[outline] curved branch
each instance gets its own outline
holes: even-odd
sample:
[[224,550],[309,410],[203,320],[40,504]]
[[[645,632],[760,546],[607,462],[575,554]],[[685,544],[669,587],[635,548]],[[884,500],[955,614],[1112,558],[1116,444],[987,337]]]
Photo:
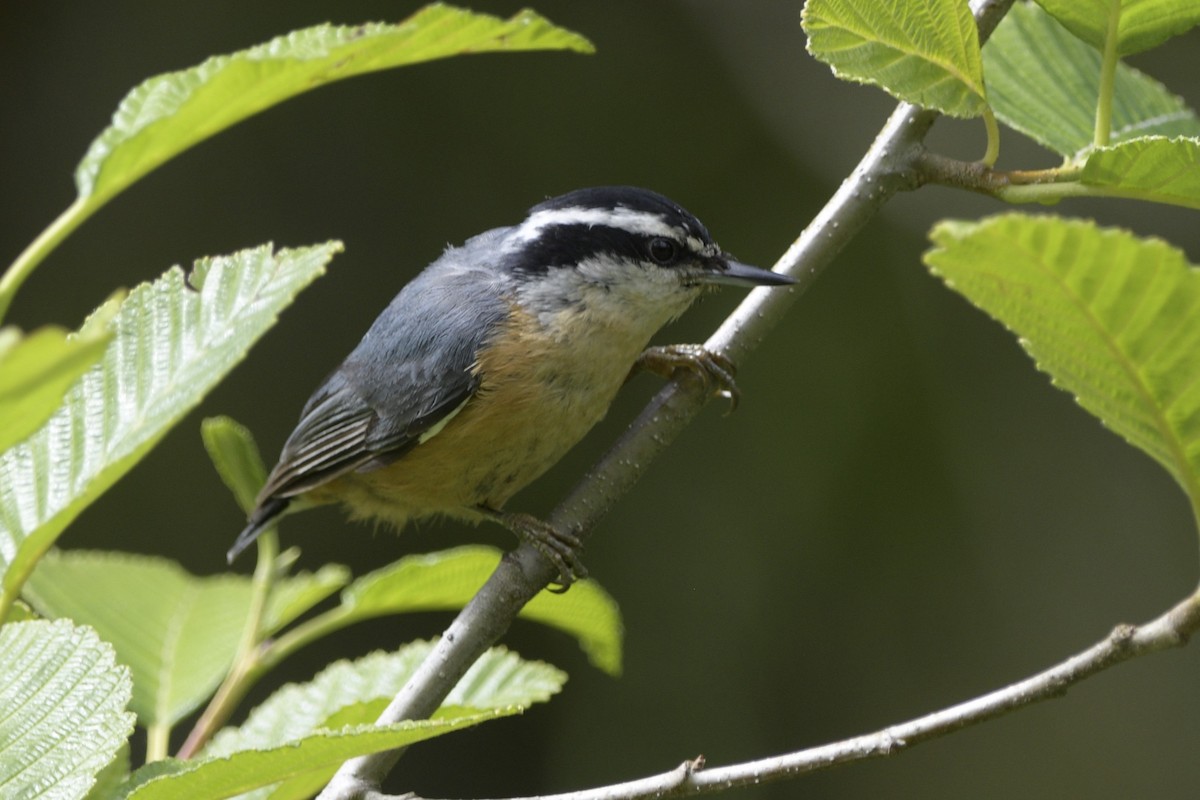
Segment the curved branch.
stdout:
[[[628,782],[585,790],[515,800],[637,800],[698,795],[734,787],[775,781],[857,761],[888,756],[1027,705],[1062,696],[1071,686],[1115,665],[1141,655],[1183,645],[1200,626],[1200,592],[1189,597],[1158,618],[1140,626],[1120,625],[1095,645],[1038,674],[985,695],[872,733],[775,757],[705,770],[702,756],[668,772]],[[368,800],[390,800],[391,796],[375,793],[367,795]],[[420,800],[412,795],[404,795],[405,800]]]
[[[938,114],[901,102],[859,164],[813,221],[775,264],[774,269],[798,280],[789,290],[754,289],[707,341],[706,348],[739,362],[748,355],[855,234],[900,190],[916,188],[921,184],[913,165],[922,151],[921,143]],[[428,717],[475,660],[506,631],[523,605],[558,576],[554,567],[531,546],[524,544],[507,554],[483,587],[452,623],[429,656],[380,717],[379,724]],[[576,532],[585,540],[597,522],[642,475],[652,460],[691,422],[709,398],[696,376],[684,372],[661,389],[626,431],[546,520],[557,528]],[[318,797],[322,800],[354,800],[374,794],[403,751],[390,751],[348,760]],[[978,0],[973,5],[982,40],[986,40],[1014,0]]]

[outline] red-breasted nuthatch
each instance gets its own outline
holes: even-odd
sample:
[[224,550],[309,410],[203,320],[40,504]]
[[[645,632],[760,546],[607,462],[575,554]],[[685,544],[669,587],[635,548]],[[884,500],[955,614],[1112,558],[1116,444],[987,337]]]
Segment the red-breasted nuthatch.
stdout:
[[229,556],[230,562],[288,507],[342,502],[354,517],[379,518],[402,526],[409,520],[440,514],[473,522],[493,518],[533,544],[557,566],[563,585],[586,574],[577,557],[578,539],[528,515],[501,512],[506,500],[552,466],[602,418],[631,371],[643,367],[664,375],[679,367],[694,369],[726,393],[734,392],[730,363],[692,345],[645,349],[651,337],[710,287],[719,284],[778,286],[794,282],[787,276],[738,263],[716,245],[699,219],[658,193],[631,187],[602,187],[575,191],[535,205],[521,224],[487,231],[446,252],[399,292],[358,345],[309,399]]

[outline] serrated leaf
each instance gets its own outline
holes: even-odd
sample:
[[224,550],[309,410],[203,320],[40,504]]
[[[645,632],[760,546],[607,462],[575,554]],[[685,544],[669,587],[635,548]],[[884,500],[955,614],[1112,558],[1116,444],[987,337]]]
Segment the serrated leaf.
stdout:
[[[227,574],[203,578],[189,574],[173,561],[155,557],[91,551],[52,551],[39,563],[24,591],[34,607],[47,616],[69,618],[92,626],[115,648],[119,660],[132,670],[134,688],[131,706],[141,725],[172,725],[206,701],[228,671],[234,659],[250,606],[251,586],[247,578]],[[302,598],[322,597],[333,591],[326,578],[304,574],[280,580],[278,587],[282,605],[268,614],[269,624],[283,624]]]
[[86,800],[111,800],[130,773],[130,750],[128,740],[118,749],[117,753],[107,766],[98,773],[96,780],[86,796]]
[[322,731],[271,749],[243,751],[226,757],[169,763],[168,767],[158,767],[153,777],[146,778],[135,772],[126,793],[119,796],[131,800],[177,800],[181,798],[226,798],[313,773],[334,770],[345,760],[353,757],[407,746],[482,722],[517,712],[514,708],[486,712],[446,719],[405,722],[387,726],[354,726],[335,731]]
[[133,671],[134,689],[130,706],[143,726],[158,724],[172,725],[204,701],[220,682],[233,660],[249,604],[249,581],[232,575],[198,579],[167,559],[105,552],[49,552],[26,584],[25,595],[34,607],[47,616],[68,618],[90,625],[116,649],[119,660]]
[[[459,610],[470,600],[494,570],[501,556],[499,550],[478,546],[467,546],[430,554],[409,556],[356,580],[342,592],[342,604],[349,622],[387,614],[434,610]],[[561,630],[575,637],[594,665],[610,674],[617,675],[621,670],[623,629],[619,609],[613,598],[592,580],[573,584],[570,591],[563,594],[540,593],[521,610],[520,616]]]
[[[343,660],[330,664],[307,683],[286,685],[253,710],[242,727],[223,729],[201,753],[202,757],[226,755],[245,749],[271,747],[303,736],[327,725],[331,718],[347,707],[393,698],[433,650],[434,641],[417,641],[405,645],[395,652],[377,652],[353,661]],[[442,706],[456,709],[455,714],[526,706],[545,701],[562,689],[567,677],[561,670],[543,662],[527,661],[502,647],[493,647],[477,660],[443,702]],[[367,723],[375,718],[358,715],[342,716],[337,721],[341,725]]]
[[342,244],[333,242],[319,246],[275,252],[268,246],[198,261],[187,284],[182,269],[173,268],[157,281],[137,287],[123,303],[112,325],[116,335],[99,363],[67,392],[62,406],[38,432],[0,456],[0,569],[4,570],[0,614],[12,603],[36,561],[71,521],[149,451],[244,355],[300,290],[319,275]]
[[844,79],[878,85],[896,98],[958,117],[977,117],[987,108],[977,26],[967,3],[957,0],[927,0],[917,3],[906,0],[809,0],[802,11],[802,25],[808,37],[808,52],[831,66],[835,74]]
[[233,54],[212,57],[197,67],[148,79],[123,98],[110,126],[93,142],[75,174],[79,194],[92,205],[100,204],[161,163],[239,121],[305,91],[341,79],[380,70],[469,53],[563,49],[591,53],[592,47],[582,36],[554,25],[531,10],[521,11],[508,20],[439,4],[424,8],[399,25],[376,23],[353,26],[322,25],[300,30]]
[[1200,274],[1179,250],[1160,240],[1138,238],[1123,230],[1098,228],[1094,223],[1014,214],[995,217],[975,223],[949,221],[937,225],[931,235],[936,247],[925,254],[925,262],[952,287],[1013,331],[1041,369],[1103,423],[1161,463],[1183,487],[1196,510],[1200,508]]
[[255,506],[255,498],[265,482],[266,468],[253,437],[249,430],[227,416],[221,416],[202,420],[201,431],[203,443],[221,479],[234,495],[240,507],[248,514]]
[[[999,120],[1059,153],[1070,157],[1092,145],[1101,69],[1101,56],[1032,4],[1016,3],[998,27],[983,50],[990,100]],[[1156,80],[1122,63],[1117,65],[1114,83],[1110,141],[1114,143],[1150,135],[1179,136],[1200,136],[1200,121],[1193,110]]]
[[[1116,0],[1120,7],[1117,54],[1124,56],[1154,47],[1171,37],[1181,34],[1200,23],[1200,5],[1193,0]],[[1107,36],[1109,16],[1115,0],[1036,0],[1038,4],[1057,19],[1075,35],[1100,51],[1104,50]]]
[[[330,665],[309,682],[284,686],[253,711],[241,727],[222,730],[201,754],[202,758],[224,756],[243,750],[278,746],[317,731],[373,722],[434,648],[433,642],[413,642],[392,653],[378,652],[354,661],[340,661]],[[506,709],[544,702],[561,689],[567,675],[549,664],[526,661],[503,648],[493,648],[483,655],[450,693],[433,719],[451,719],[485,710]],[[329,767],[286,785],[248,794],[242,799],[260,798],[308,797],[331,777],[337,767]]]
[[113,759],[133,729],[133,715],[125,711],[131,688],[128,670],[116,664],[112,648],[89,629],[63,621],[34,621],[8,624],[0,628],[0,752],[0,796],[8,800],[72,800],[85,797],[99,774]]
[[1125,195],[1153,201],[1168,202],[1193,208],[1200,208],[1200,139],[1148,137],[1090,151],[1079,179],[1085,184],[1106,187],[1118,190]]
[[108,326],[119,305],[119,301],[110,301],[102,306],[75,335],[53,326],[44,327],[22,338],[13,328],[5,329],[5,345],[0,352],[0,451],[4,451],[37,430],[56,410],[68,388],[100,359],[112,337]]

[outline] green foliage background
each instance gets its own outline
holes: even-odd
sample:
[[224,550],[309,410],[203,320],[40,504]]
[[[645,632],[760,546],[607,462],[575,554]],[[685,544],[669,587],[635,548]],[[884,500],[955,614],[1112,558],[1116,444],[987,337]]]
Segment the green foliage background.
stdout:
[[[1114,623],[1154,615],[1196,583],[1194,531],[1186,501],[1168,475],[1054,390],[1006,332],[929,276],[919,262],[932,221],[1002,210],[994,201],[936,189],[898,198],[803,299],[792,316],[741,370],[742,408],[727,419],[711,408],[603,525],[587,555],[588,567],[621,602],[628,634],[624,676],[616,681],[592,669],[567,637],[520,624],[506,641],[515,651],[565,667],[572,677],[561,697],[524,715],[423,745],[404,761],[397,783],[431,796],[501,795],[578,788],[665,769],[701,752],[718,764],[857,733],[976,694],[1043,667],[1104,634]],[[199,574],[219,571],[241,516],[203,454],[198,418],[225,412],[252,427],[268,456],[282,443],[309,391],[353,344],[393,292],[450,242],[516,219],[538,198],[582,185],[622,182],[646,184],[687,204],[740,259],[768,266],[855,163],[894,103],[877,90],[841,83],[803,52],[798,5],[769,0],[594,4],[554,1],[536,9],[593,40],[598,55],[481,56],[359,78],[300,98],[218,136],[142,181],[71,236],[25,286],[8,319],[29,329],[48,322],[72,328],[114,288],[158,276],[168,265],[273,240],[282,247],[338,237],[348,248],[220,388],[138,468],[76,523],[61,544],[171,555]],[[10,259],[73,199],[71,173],[125,91],[143,79],[313,23],[402,19],[416,2],[222,3],[10,5],[0,12],[1,251]],[[741,797],[1184,797],[1200,779],[1194,754],[1200,735],[1196,647],[1123,666],[1056,702],[881,763],[726,796]],[[402,553],[470,541],[509,544],[504,531],[430,525],[399,540],[321,511],[288,520],[282,543],[301,545],[307,570],[334,559],[362,574]],[[344,633],[287,665],[290,678],[305,679],[330,660],[436,633],[449,618],[432,613],[409,620],[384,619]],[[598,431],[514,506],[541,513],[577,478],[656,385],[639,377]],[[1200,262],[1195,211],[1108,201],[1056,209],[1166,237]],[[1195,33],[1130,61],[1199,106],[1200,37]],[[737,299],[732,290],[689,313],[663,340],[700,341]],[[931,141],[965,158],[983,151],[982,125],[940,121]],[[999,167],[1056,162],[1006,131]],[[473,9],[508,15],[517,5],[477,1]]]

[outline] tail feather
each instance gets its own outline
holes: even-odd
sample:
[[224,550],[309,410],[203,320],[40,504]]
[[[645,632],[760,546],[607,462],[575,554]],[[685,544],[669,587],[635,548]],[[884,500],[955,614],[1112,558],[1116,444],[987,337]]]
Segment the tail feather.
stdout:
[[261,533],[275,521],[290,505],[292,498],[283,498],[275,497],[268,499],[260,505],[250,514],[247,525],[241,532],[227,553],[227,560],[231,565],[239,554],[255,541]]

